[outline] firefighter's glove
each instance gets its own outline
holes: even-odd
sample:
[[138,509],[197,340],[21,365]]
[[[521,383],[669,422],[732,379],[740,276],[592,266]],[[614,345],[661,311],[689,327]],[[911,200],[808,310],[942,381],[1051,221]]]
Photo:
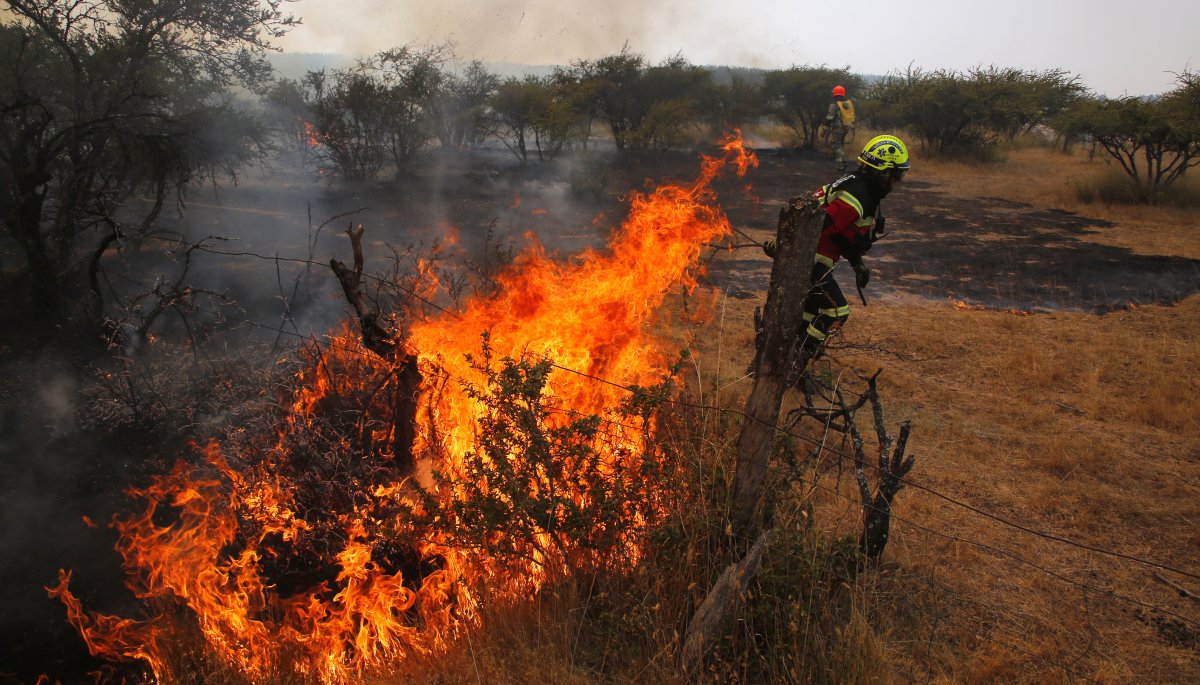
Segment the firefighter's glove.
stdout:
[[870,280],[870,270],[861,259],[852,262],[851,265],[855,272],[856,278],[856,284],[859,289],[863,289],[866,288]]
[[777,248],[777,244],[775,240],[769,240],[761,244],[761,246],[764,252],[767,256],[773,259],[775,256]]

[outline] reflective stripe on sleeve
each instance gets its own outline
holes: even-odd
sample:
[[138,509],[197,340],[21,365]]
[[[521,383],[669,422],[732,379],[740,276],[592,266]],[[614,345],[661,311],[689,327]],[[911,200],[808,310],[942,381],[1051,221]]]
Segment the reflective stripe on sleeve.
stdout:
[[844,190],[836,190],[828,201],[828,202],[832,202],[836,200],[842,200],[856,210],[860,217],[864,214],[862,205],[856,197]]

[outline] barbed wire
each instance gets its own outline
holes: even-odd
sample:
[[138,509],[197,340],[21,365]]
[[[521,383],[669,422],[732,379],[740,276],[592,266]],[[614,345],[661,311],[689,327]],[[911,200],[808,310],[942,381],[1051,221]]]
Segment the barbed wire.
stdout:
[[[1097,592],[1122,601],[1165,614],[1200,628],[1200,622],[1161,607],[1119,593],[1110,589],[1096,586],[1072,579],[1055,571],[1028,560],[1014,552],[972,539],[934,529],[895,514],[891,510],[876,506],[869,502],[862,502],[862,507],[887,514],[893,519],[907,524],[924,531],[953,541],[965,543],[1011,559],[1058,580],[1090,591]],[[797,477],[798,480],[837,497],[844,498],[854,502],[859,502],[851,496],[813,481]]]
[[[925,492],[951,504],[1023,533],[1077,548],[1159,569],[1200,581],[1200,574],[1160,562],[1078,541],[1064,536],[1039,530],[987,511],[969,503],[907,478],[899,477],[898,481],[917,490]],[[805,436],[758,418],[740,409],[697,403],[670,397],[660,397],[661,401],[694,409],[712,411],[739,416],[797,440],[822,449],[842,459],[853,460],[855,456],[830,446],[824,441]],[[635,395],[645,395],[646,389],[633,387],[559,364],[543,356],[554,368],[623,390]],[[247,256],[265,260],[324,266],[329,264],[309,259],[263,255],[249,251],[231,252],[203,248],[197,250],[227,256]],[[461,314],[431,301],[401,284],[368,274],[362,274],[367,278],[396,288],[438,310],[461,320]],[[310,340],[308,336],[247,320],[246,323],[271,331]],[[877,465],[866,462],[865,467],[881,473],[883,469]],[[624,426],[633,430],[640,430],[635,427]]]
[[[906,478],[896,477],[899,482],[930,494],[999,523],[1032,535],[1090,551],[1123,559],[1200,580],[1200,574],[1176,568],[1166,564],[1099,547],[1035,529],[989,512]],[[664,398],[664,401],[695,409],[703,409],[736,415],[771,428],[780,433],[819,448],[844,459],[854,459],[853,455],[829,446],[823,441],[799,434],[753,416],[743,410],[689,402],[675,398]],[[637,388],[630,388],[604,378],[556,364],[555,368],[590,378],[595,381],[619,387],[633,393],[643,392]],[[883,468],[866,462],[865,466],[881,473]]]

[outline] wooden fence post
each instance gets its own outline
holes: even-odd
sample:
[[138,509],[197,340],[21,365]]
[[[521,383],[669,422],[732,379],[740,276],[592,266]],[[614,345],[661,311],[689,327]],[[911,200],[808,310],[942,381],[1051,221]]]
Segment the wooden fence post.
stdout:
[[781,210],[776,240],[777,244],[763,315],[761,342],[757,351],[754,384],[746,403],[744,420],[737,444],[736,469],[730,510],[734,524],[742,533],[746,532],[753,515],[767,471],[770,450],[789,371],[796,354],[795,343],[803,318],[803,305],[810,288],[812,266],[825,214],[814,197],[802,196],[793,199]]

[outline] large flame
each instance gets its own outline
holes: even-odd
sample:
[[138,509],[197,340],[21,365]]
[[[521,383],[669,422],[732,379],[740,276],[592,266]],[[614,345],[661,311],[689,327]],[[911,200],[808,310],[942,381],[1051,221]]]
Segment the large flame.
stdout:
[[[61,600],[92,653],[111,660],[140,660],[158,681],[172,678],[186,630],[199,631],[201,652],[256,679],[288,668],[323,683],[342,683],[362,674],[393,667],[407,656],[434,652],[448,645],[461,627],[474,621],[479,587],[496,596],[536,587],[552,569],[544,556],[501,572],[486,550],[456,547],[446,536],[413,530],[394,514],[397,501],[420,510],[402,478],[387,479],[387,450],[366,447],[363,473],[340,476],[362,485],[329,521],[304,515],[296,499],[311,483],[298,483],[296,473],[320,474],[319,456],[303,451],[320,431],[320,416],[351,416],[364,445],[386,444],[389,425],[366,418],[380,409],[378,387],[390,378],[389,364],[362,349],[347,325],[297,378],[299,388],[273,437],[261,442],[234,439],[201,447],[200,464],[179,466],[131,495],[146,502],[141,514],[113,522],[132,592],[146,603],[150,619],[132,620],[86,612],[69,589],[70,573],[63,571],[51,595]],[[564,416],[599,415],[629,396],[621,386],[653,384],[667,372],[669,358],[648,330],[655,311],[673,288],[695,288],[697,261],[703,246],[732,232],[709,186],[718,173],[731,166],[740,174],[757,161],[736,137],[726,144],[723,157],[705,158],[695,183],[632,194],[629,214],[604,251],[588,251],[564,261],[549,256],[533,235],[513,266],[502,273],[494,295],[469,301],[461,312],[413,322],[404,343],[423,371],[415,455],[424,469],[423,484],[444,499],[462,498],[470,489],[453,484],[466,472],[463,459],[478,449],[479,418],[486,410],[468,388],[486,385],[484,371],[466,358],[478,353],[484,332],[495,357],[546,358],[557,364],[545,392]],[[294,577],[317,579],[284,587],[268,569],[287,566],[288,550],[332,541],[339,544],[316,555],[329,568],[303,569]],[[629,465],[641,438],[632,427],[618,426],[606,433],[601,450],[602,467],[616,472]],[[629,520],[625,554],[636,555],[639,520]],[[337,404],[355,396],[369,399],[350,407]],[[435,483],[428,477],[431,462],[443,476]],[[414,559],[395,551],[400,538]]]

